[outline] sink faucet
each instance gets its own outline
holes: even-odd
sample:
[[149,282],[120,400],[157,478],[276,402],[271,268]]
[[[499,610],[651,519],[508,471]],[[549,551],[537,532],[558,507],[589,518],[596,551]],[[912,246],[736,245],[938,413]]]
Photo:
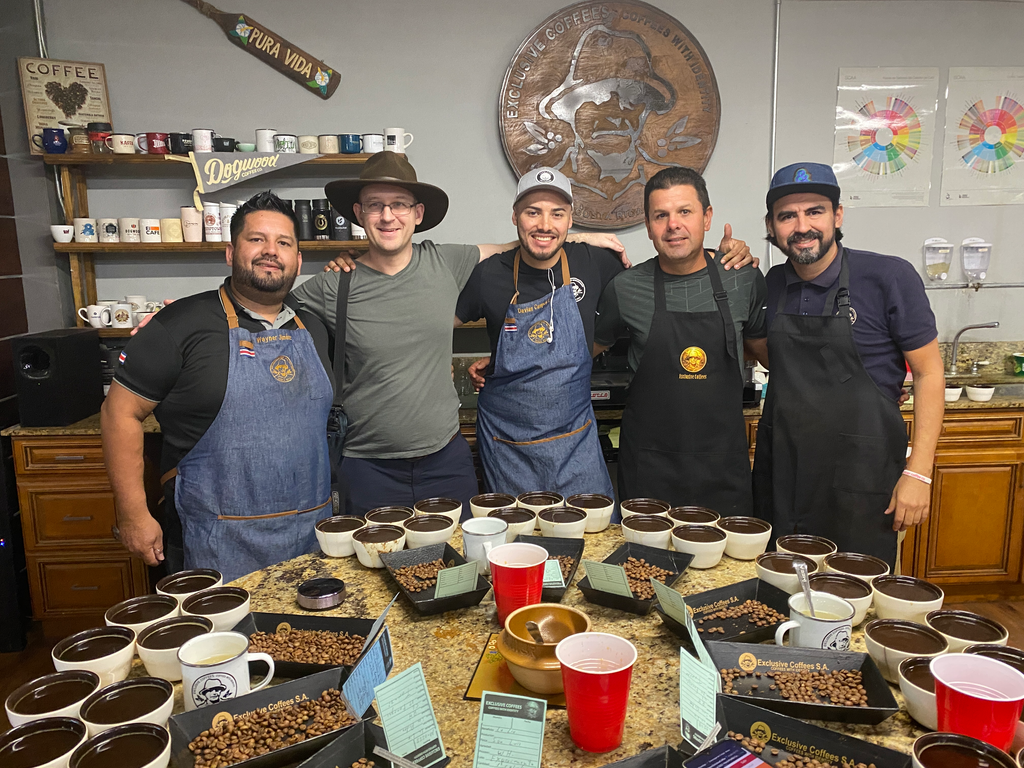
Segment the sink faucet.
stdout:
[[985,323],[975,324],[966,326],[957,332],[953,339],[950,362],[946,374],[951,376],[957,374],[957,367],[958,349],[961,335],[969,330],[991,328],[998,328],[1000,325],[999,321],[991,321]]

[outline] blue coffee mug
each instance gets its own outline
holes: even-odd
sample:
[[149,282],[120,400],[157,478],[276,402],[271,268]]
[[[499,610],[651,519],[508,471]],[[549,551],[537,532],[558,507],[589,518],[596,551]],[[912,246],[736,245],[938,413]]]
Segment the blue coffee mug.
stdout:
[[44,128],[42,134],[37,134],[32,137],[34,145],[48,154],[61,154],[66,153],[68,146],[64,128]]
[[338,135],[341,153],[348,154],[358,154],[361,150],[361,138],[359,134],[342,134]]

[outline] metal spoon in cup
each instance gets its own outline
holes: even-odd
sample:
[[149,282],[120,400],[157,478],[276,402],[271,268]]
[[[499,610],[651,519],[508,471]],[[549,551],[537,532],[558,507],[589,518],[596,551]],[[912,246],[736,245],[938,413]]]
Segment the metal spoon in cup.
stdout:
[[813,605],[810,586],[808,576],[806,562],[795,561],[794,567],[799,583],[803,591],[806,600],[809,613],[812,618],[816,618],[816,614]]

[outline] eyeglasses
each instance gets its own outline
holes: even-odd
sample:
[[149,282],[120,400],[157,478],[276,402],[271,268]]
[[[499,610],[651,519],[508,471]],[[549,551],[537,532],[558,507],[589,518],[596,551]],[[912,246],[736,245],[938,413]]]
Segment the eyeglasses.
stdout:
[[375,201],[362,204],[363,212],[373,216],[378,216],[382,214],[385,208],[390,208],[392,214],[399,217],[409,215],[418,202],[409,203],[402,201],[397,201],[390,203],[385,203]]

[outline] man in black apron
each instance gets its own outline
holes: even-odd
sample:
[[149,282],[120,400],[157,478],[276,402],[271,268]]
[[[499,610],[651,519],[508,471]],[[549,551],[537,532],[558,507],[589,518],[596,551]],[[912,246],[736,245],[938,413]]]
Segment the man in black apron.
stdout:
[[[898,532],[927,519],[934,451],[942,420],[944,379],[934,320],[920,276],[909,262],[899,258],[841,247],[843,213],[838,183],[830,166],[803,162],[776,172],[766,199],[769,240],[788,256],[788,263],[774,267],[767,276],[768,292],[770,381],[756,442],[754,485],[757,515],[773,524],[773,536],[804,533],[826,536],[842,550],[874,555],[895,566]],[[897,404],[908,363],[913,374],[915,402],[914,451],[906,460],[907,432]]]
[[618,276],[607,287],[601,301],[595,343],[595,354],[610,346],[623,329],[630,334],[630,363],[634,372],[622,421],[620,437],[618,492],[620,498],[656,497],[677,505],[704,505],[724,515],[751,515],[752,509],[748,445],[742,408],[741,335],[744,341],[763,335],[764,278],[757,269],[747,268],[727,273],[703,246],[704,233],[710,229],[712,212],[704,179],[690,168],[668,168],[653,176],[645,190],[646,229],[659,255]]

